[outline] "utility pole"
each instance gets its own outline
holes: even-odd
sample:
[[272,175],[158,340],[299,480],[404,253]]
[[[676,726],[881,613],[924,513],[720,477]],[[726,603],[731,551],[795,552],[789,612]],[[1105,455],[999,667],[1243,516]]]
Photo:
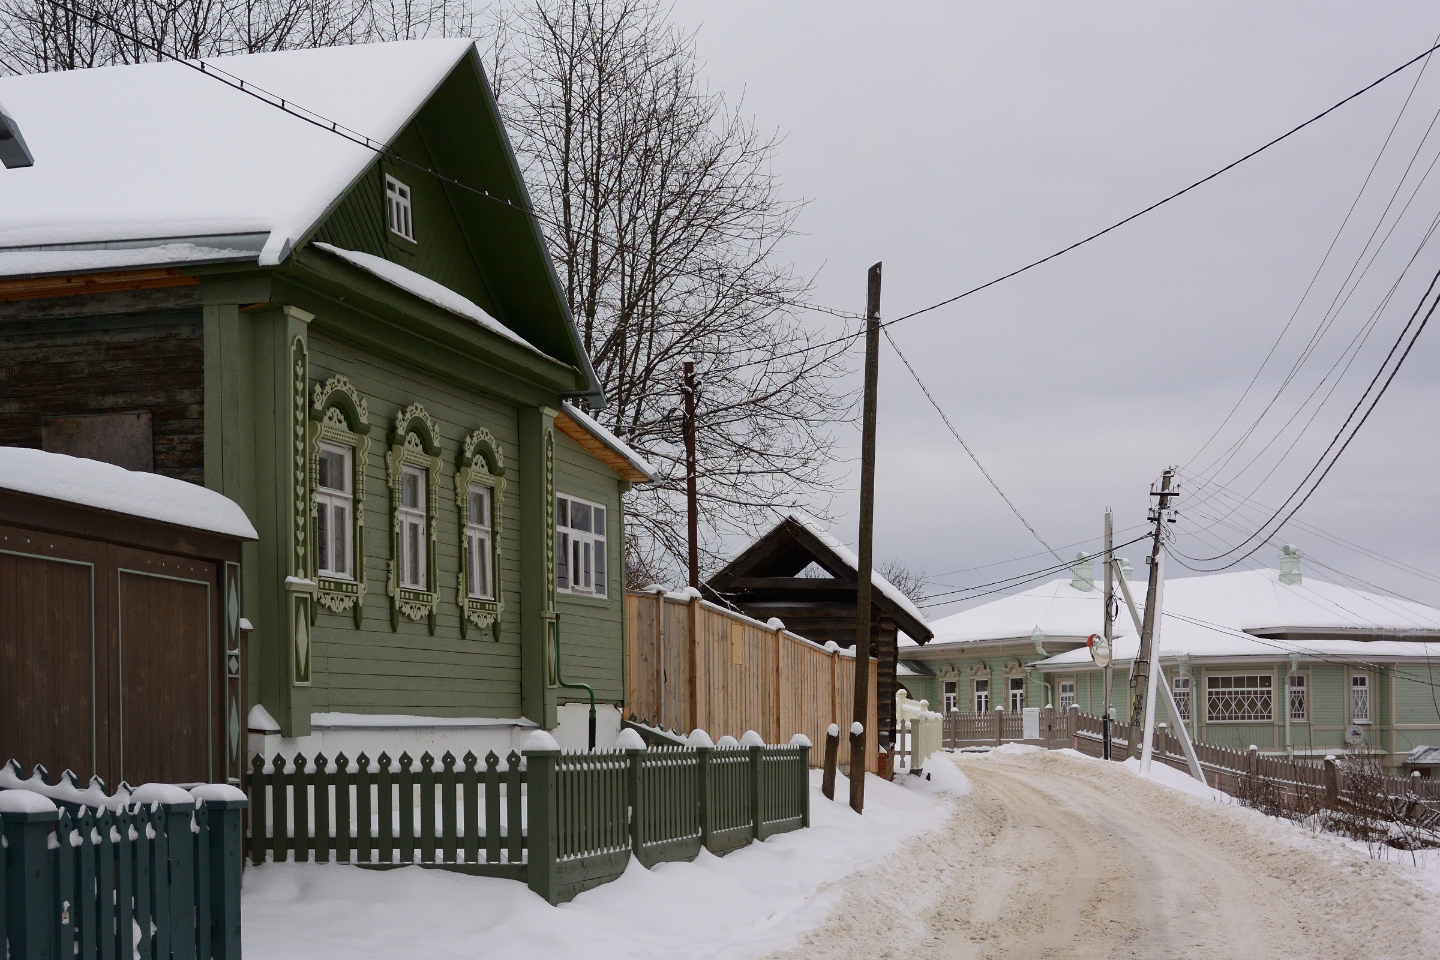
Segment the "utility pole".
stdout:
[[1114,628],[1115,610],[1113,558],[1113,518],[1111,510],[1107,508],[1104,521],[1105,566],[1104,595],[1104,622],[1103,635],[1107,648],[1111,651],[1110,660],[1104,668],[1104,694],[1102,724],[1103,742],[1102,757],[1106,760],[1112,759],[1112,721]]
[[1151,508],[1149,519],[1155,525],[1151,554],[1149,558],[1148,589],[1139,647],[1130,679],[1131,693],[1128,751],[1134,757],[1137,740],[1143,740],[1140,753],[1142,770],[1147,770],[1151,756],[1158,668],[1159,637],[1161,626],[1159,620],[1163,602],[1164,526],[1167,521],[1172,522],[1170,501],[1176,495],[1170,490],[1175,468],[1167,468],[1162,475],[1159,491],[1151,489],[1151,496],[1158,498],[1157,505]]
[[682,391],[684,398],[683,434],[686,460],[686,486],[688,541],[688,567],[689,587],[699,590],[698,523],[696,448],[696,424],[695,417],[696,395],[694,376],[694,361],[686,360],[683,364],[684,381]]
[[880,319],[881,263],[875,263],[868,271],[866,324],[859,531],[855,659],[854,720],[860,727],[860,733],[852,738],[850,760],[850,805],[858,813],[863,813],[867,739],[879,733],[866,728],[868,712],[872,623],[872,548]]

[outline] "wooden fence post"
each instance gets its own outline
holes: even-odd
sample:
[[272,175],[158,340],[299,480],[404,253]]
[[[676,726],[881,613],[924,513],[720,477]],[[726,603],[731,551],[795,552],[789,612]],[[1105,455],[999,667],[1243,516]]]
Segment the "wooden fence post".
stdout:
[[835,793],[835,783],[838,760],[839,733],[837,724],[831,723],[827,729],[825,744],[824,765],[822,779],[822,793],[828,799],[833,801]]
[[[762,771],[764,746],[752,745],[749,749],[749,773],[750,805],[752,821],[752,839],[758,841],[764,839],[763,826],[762,793]],[[852,754],[852,769],[854,763]]]
[[1338,766],[1334,755],[1327,755],[1324,759],[1324,772],[1325,802],[1327,807],[1335,808],[1338,804],[1340,790]]
[[48,847],[49,838],[60,812],[50,800],[29,791],[17,790],[0,793],[0,812],[5,842],[4,917],[9,938],[11,960],[48,960],[55,953],[55,940],[60,914],[51,915],[57,896],[65,892],[57,889],[54,868]]
[[624,747],[628,762],[627,791],[629,810],[629,828],[632,853],[638,860],[642,849],[640,806],[640,781],[643,755],[646,749],[642,742],[641,746]]
[[1247,774],[1252,778],[1258,775],[1259,758],[1258,757],[1258,747],[1253,744],[1249,746],[1247,753]]
[[995,721],[994,744],[997,747],[1001,745],[1003,736],[1003,730],[1004,706],[997,706],[993,713]]
[[555,790],[556,769],[559,749],[523,749],[527,769],[528,881],[529,888],[553,905],[558,903],[557,850],[557,808]]
[[1078,704],[1071,704],[1066,711],[1066,722],[1068,729],[1068,735],[1072,742],[1070,746],[1078,752],[1078,738],[1080,709]]
[[706,668],[709,650],[702,650],[701,629],[701,597],[698,591],[691,589],[689,598],[688,617],[689,644],[691,659],[691,690],[692,712],[690,730],[709,727],[708,708],[708,680]]
[[[248,800],[229,792],[235,788],[226,788],[227,796],[220,796],[216,788],[201,788],[214,794],[214,799],[205,798],[203,802],[209,815],[209,850],[211,949],[214,960],[241,960],[241,873],[243,856],[242,813],[248,806]],[[342,827],[348,834],[348,819]]]

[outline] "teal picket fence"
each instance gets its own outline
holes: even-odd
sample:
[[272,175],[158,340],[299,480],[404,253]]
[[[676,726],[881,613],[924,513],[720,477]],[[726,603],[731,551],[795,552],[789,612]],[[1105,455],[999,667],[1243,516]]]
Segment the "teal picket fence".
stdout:
[[[0,955],[15,960],[209,960],[240,960],[241,818],[246,800],[228,797],[178,802],[128,802],[126,785],[109,798],[97,779],[83,792],[70,774],[51,785],[42,767],[17,786],[19,768],[11,761],[9,785],[0,784],[0,814],[5,842],[0,845]],[[63,799],[83,794],[94,806]],[[167,797],[185,796],[180,788],[167,788]]]
[[694,858],[703,846],[718,855],[809,823],[808,745],[697,749],[673,747],[586,753],[534,750],[484,758],[422,755],[418,764],[406,753],[396,762],[383,752],[374,764],[362,753],[353,763],[344,756],[254,758],[250,774],[251,824],[247,847],[252,860],[337,862],[381,869],[410,865],[522,880],[554,904],[621,875],[633,855],[645,866]]

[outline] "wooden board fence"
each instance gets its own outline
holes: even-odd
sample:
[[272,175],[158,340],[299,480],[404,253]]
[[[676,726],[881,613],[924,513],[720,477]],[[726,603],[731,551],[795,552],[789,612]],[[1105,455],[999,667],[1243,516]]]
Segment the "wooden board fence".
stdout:
[[[845,651],[830,651],[783,629],[779,630],[697,598],[688,601],[658,593],[627,593],[627,713],[652,726],[688,731],[700,727],[714,739],[729,735],[738,739],[752,729],[768,742],[785,743],[795,733],[803,733],[814,743],[822,743],[831,722],[847,730],[852,720],[855,659]],[[877,730],[876,660],[871,659],[867,730]],[[879,771],[873,735],[866,770]],[[848,737],[841,736],[840,764],[850,763]]]

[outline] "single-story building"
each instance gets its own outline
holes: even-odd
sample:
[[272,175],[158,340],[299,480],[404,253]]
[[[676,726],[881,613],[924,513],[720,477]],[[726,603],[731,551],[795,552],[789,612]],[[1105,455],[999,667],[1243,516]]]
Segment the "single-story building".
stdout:
[[[1243,750],[1253,743],[1264,753],[1319,757],[1350,747],[1378,752],[1387,768],[1399,768],[1414,747],[1440,739],[1434,658],[1440,657],[1440,609],[1303,576],[1299,551],[1287,546],[1279,568],[1174,578],[1166,582],[1159,650],[1161,671],[1194,738]],[[1103,589],[1082,557],[1070,575],[934,622],[935,639],[923,647],[902,647],[901,659],[934,675],[906,677],[906,687],[937,709],[969,713],[1050,705],[1100,715],[1103,711],[1103,676],[1085,644],[1087,637],[1103,631]],[[1138,636],[1123,601],[1115,624],[1113,705],[1118,720],[1128,724],[1130,667],[1138,649]],[[1142,615],[1147,584],[1127,580]],[[1161,700],[1156,709],[1159,722],[1174,723]]]
[[587,694],[559,683],[589,684],[601,706],[601,737],[617,732],[624,695],[623,493],[654,476],[643,460],[585,413],[604,406],[604,395],[568,309],[473,42],[432,40],[216,58],[211,76],[172,62],[0,78],[0,97],[34,155],[34,166],[0,170],[0,365],[0,443],[85,456],[197,484],[237,502],[260,535],[244,552],[239,605],[251,624],[247,698],[263,750],[464,749],[509,751],[533,725],[555,730],[567,748],[585,745]]

